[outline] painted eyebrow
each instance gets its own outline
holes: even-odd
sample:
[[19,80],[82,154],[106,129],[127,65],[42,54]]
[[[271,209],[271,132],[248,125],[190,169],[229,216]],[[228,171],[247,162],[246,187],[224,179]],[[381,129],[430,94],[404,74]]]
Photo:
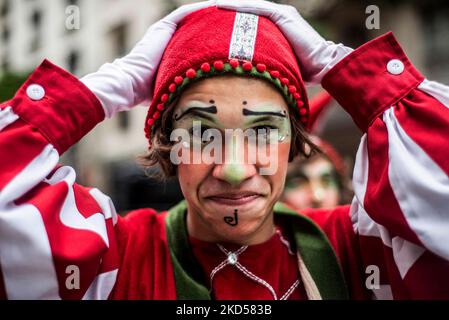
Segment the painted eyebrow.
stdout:
[[203,112],[213,114],[217,114],[217,107],[215,106],[212,106],[208,107],[192,107],[183,112],[179,117],[176,113],[174,116],[174,121],[178,121],[185,116],[190,113],[200,116],[212,121],[214,120],[213,118],[204,114],[202,114]]
[[279,112],[261,111],[260,112],[256,111],[249,110],[245,108],[242,111],[243,115],[246,116],[275,116],[284,118],[288,118],[287,117],[284,113]]

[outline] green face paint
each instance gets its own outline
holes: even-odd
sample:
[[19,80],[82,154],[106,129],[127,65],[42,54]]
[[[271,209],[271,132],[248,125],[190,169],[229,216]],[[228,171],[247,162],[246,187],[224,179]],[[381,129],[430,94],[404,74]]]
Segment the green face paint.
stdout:
[[238,185],[243,181],[245,174],[244,167],[240,164],[226,164],[223,169],[224,170],[224,174],[225,180],[231,184],[232,185]]
[[[249,119],[245,121],[245,128],[250,128],[256,130],[256,135],[258,130],[265,130],[268,132],[267,141],[274,143],[278,142],[282,143],[291,141],[291,126],[290,119],[287,112],[278,106],[272,105],[263,105],[265,106],[260,106],[250,109],[243,109],[243,115]],[[272,130],[277,130],[277,135],[276,133]]]
[[243,160],[242,153],[243,149],[241,145],[242,141],[241,140],[242,134],[239,139],[239,137],[236,133],[231,130],[226,130],[225,136],[226,154],[227,159],[225,164],[223,168],[224,172],[224,179],[232,185],[237,185],[241,183],[244,178],[245,174],[245,170],[243,166]]
[[174,129],[185,129],[189,133],[192,143],[202,145],[203,143],[202,139],[205,131],[212,128],[220,130],[223,129],[216,116],[217,110],[216,106],[204,103],[200,101],[192,100],[184,106],[180,108],[174,115],[173,119],[174,123]]

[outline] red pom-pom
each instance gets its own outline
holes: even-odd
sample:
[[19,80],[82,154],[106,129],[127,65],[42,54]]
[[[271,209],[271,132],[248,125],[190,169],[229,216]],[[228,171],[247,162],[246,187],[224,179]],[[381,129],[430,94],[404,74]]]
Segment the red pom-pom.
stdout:
[[300,97],[300,94],[297,92],[293,94],[294,99],[296,100],[300,99],[301,95]]
[[230,63],[231,67],[236,68],[239,66],[239,61],[236,59],[231,59],[229,63]]
[[201,66],[201,70],[206,73],[210,72],[211,68],[209,63],[203,63]]
[[302,100],[298,100],[296,101],[297,103],[297,108],[302,108],[304,106],[304,102]]
[[248,62],[244,62],[242,66],[244,71],[251,71],[253,66],[251,62],[247,61]]
[[214,68],[218,71],[219,71],[223,70],[224,66],[224,65],[223,61],[222,61],[218,60],[220,61],[215,61],[213,65],[214,65]]
[[183,77],[179,76],[175,77],[174,81],[177,85],[181,85],[183,81]]
[[156,119],[155,120],[160,118],[160,114],[161,116],[160,112],[155,112],[152,117],[154,118],[152,119]]
[[301,122],[304,124],[306,124],[308,119],[306,119],[308,118],[304,116],[302,117],[301,118]]
[[165,109],[164,103],[163,105],[162,103],[157,105],[157,110],[162,111]]
[[256,65],[256,67],[257,71],[261,73],[266,71],[266,66],[267,65],[263,64],[260,63]]
[[167,102],[169,97],[169,95],[167,94],[163,94],[161,97],[161,101],[163,102]]
[[147,124],[148,126],[152,126],[154,124],[155,120],[151,118],[149,120],[148,118]]
[[271,71],[270,74],[273,78],[279,78],[280,74],[278,71]]
[[299,112],[301,116],[302,115],[303,116],[307,114],[307,109],[305,108],[300,108]]
[[192,69],[187,70],[186,75],[189,79],[191,79],[195,78],[196,74],[196,71],[195,70],[191,68]]
[[288,89],[291,94],[294,94],[297,90],[295,86],[289,86],[289,88]]
[[169,91],[173,93],[175,92],[177,87],[175,83],[173,83],[169,85]]
[[283,85],[288,85],[289,83],[289,79],[287,78],[283,78],[282,77],[281,82]]
[[150,137],[150,133],[146,133],[145,136],[148,140]]

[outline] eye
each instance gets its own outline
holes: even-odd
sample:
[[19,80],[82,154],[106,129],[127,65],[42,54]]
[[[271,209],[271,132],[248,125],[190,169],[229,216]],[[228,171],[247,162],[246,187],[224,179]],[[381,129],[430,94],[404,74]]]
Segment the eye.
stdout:
[[270,125],[259,125],[257,126],[252,128],[255,132],[257,139],[257,141],[262,140],[259,142],[261,142],[265,141],[269,143],[272,142],[272,138],[275,139],[277,138],[277,134],[275,138],[273,135],[278,129],[276,126]]
[[304,187],[308,185],[309,181],[306,176],[300,175],[298,176],[296,176],[287,178],[286,182],[286,186],[287,188],[291,188]]
[[207,144],[213,141],[215,137],[210,133],[212,132],[207,130],[211,129],[209,126],[201,125],[201,127],[193,127],[189,129],[189,133],[192,137],[194,141],[198,143],[199,142],[203,144]]
[[321,177],[321,182],[324,187],[330,187],[335,185],[337,180],[337,176],[333,172],[331,173],[323,174]]
[[272,125],[260,125],[252,128],[255,131],[256,135],[262,135],[269,136],[272,132],[272,131],[277,129],[278,128]]

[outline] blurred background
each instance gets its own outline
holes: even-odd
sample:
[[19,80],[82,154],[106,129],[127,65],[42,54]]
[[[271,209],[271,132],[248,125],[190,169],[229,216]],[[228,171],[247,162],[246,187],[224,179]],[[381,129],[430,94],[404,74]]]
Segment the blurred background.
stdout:
[[[96,70],[104,63],[126,54],[140,39],[151,24],[180,5],[194,1],[170,0],[0,0],[0,101],[10,99],[29,74],[46,58],[79,77]],[[286,0],[275,2],[287,3],[295,6],[325,38],[351,46],[356,47],[388,31],[393,31],[411,60],[427,78],[449,84],[449,1],[440,0],[428,1],[384,0],[361,1],[349,0]],[[78,182],[84,185],[95,186],[111,196],[119,212],[125,212],[132,209],[149,206],[161,210],[166,209],[183,198],[176,180],[162,183],[147,178],[144,173],[136,164],[136,157],[144,153],[147,146],[143,131],[146,106],[142,106],[104,122],[64,155],[62,162],[75,168],[78,174]],[[320,124],[319,133],[339,151],[349,166],[353,163],[361,134],[343,110],[333,101]],[[379,10],[379,28],[369,29],[365,24],[371,12],[365,13],[368,5],[375,5]],[[78,13],[72,9],[79,9],[79,28],[66,28],[68,16]],[[309,88],[312,98],[321,88]]]

